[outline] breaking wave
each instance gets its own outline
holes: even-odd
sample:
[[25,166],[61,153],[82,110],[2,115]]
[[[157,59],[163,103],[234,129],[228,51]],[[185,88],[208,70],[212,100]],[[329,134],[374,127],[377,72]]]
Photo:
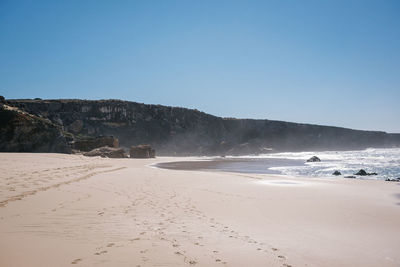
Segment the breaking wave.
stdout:
[[342,176],[353,175],[361,169],[379,174],[375,176],[366,176],[357,178],[372,179],[379,179],[396,178],[400,177],[400,148],[381,149],[369,148],[369,149],[358,151],[335,151],[313,152],[293,152],[266,154],[255,156],[250,156],[234,157],[238,158],[277,159],[298,160],[305,161],[311,157],[316,156],[320,158],[322,162],[306,162],[305,164],[293,166],[277,166],[269,167],[269,170],[278,172],[282,174],[296,176],[328,177],[333,178],[332,173],[337,170],[341,172]]

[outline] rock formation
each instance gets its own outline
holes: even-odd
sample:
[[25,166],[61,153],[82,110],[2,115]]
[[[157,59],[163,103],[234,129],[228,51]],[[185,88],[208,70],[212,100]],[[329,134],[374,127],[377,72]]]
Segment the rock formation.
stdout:
[[391,179],[389,178],[385,179],[385,181],[392,182],[400,182],[400,176],[399,178],[395,178]]
[[364,176],[377,175],[377,173],[368,173],[363,169],[361,169],[356,173],[353,175]]
[[337,176],[342,175],[341,172],[336,170],[336,171],[333,172],[332,175]]
[[368,173],[364,170],[362,169],[358,171],[355,175],[364,176],[368,175],[366,174]]
[[131,146],[130,151],[130,157],[133,158],[154,158],[155,156],[155,150],[150,147],[152,146],[148,145],[140,145],[138,146]]
[[122,148],[116,148],[110,147],[104,146],[106,147],[102,147],[94,149],[88,152],[83,153],[84,156],[87,156],[92,157],[97,156],[109,158],[125,158],[127,157],[124,149]]
[[316,157],[318,156],[315,156],[311,157],[311,158],[306,161],[308,162],[321,162],[320,158]]
[[82,151],[90,151],[96,148],[108,146],[109,147],[118,148],[119,144],[118,139],[117,139],[112,136],[98,136],[100,137],[90,138],[86,138],[77,140],[73,142],[73,149],[79,150]]
[[5,152],[49,152],[70,153],[71,151],[67,141],[67,137],[59,126],[44,118],[30,114],[19,109],[5,104],[0,104],[0,151]]

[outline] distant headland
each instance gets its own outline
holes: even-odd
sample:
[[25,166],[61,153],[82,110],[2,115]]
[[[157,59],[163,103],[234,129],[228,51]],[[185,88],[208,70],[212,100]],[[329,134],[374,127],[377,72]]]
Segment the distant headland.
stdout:
[[289,151],[342,150],[350,150],[363,149],[369,147],[400,147],[400,134],[390,134],[378,131],[365,131],[336,127],[294,123],[270,120],[222,118],[191,109],[158,105],[152,105],[120,100],[89,100],[67,99],[48,100],[36,99],[5,99],[1,96],[0,105],[0,151],[15,152],[51,152],[70,153],[74,142],[101,136],[112,136],[118,139],[120,146],[125,147],[141,144],[149,144],[156,149],[158,155],[239,155]]

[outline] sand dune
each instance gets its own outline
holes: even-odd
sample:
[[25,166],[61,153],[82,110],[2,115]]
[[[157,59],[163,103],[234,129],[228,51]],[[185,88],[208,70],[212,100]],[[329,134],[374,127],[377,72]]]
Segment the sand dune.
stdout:
[[394,183],[377,181],[301,179],[280,176],[167,170],[150,167],[153,163],[177,160],[176,158],[163,158],[143,160],[90,158],[74,155],[46,154],[22,154],[0,153],[0,266],[223,266],[400,266],[400,232],[400,201],[398,197],[400,187]]

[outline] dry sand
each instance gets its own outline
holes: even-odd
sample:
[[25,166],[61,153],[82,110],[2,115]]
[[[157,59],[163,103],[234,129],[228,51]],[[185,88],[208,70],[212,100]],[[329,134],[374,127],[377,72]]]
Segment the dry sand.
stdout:
[[398,183],[339,179],[326,180],[293,178],[281,176],[168,170],[149,167],[153,163],[180,160],[176,158],[161,158],[144,160],[87,158],[82,156],[54,154],[24,154],[0,153],[0,266],[50,266],[289,266],[400,266],[400,187]]

